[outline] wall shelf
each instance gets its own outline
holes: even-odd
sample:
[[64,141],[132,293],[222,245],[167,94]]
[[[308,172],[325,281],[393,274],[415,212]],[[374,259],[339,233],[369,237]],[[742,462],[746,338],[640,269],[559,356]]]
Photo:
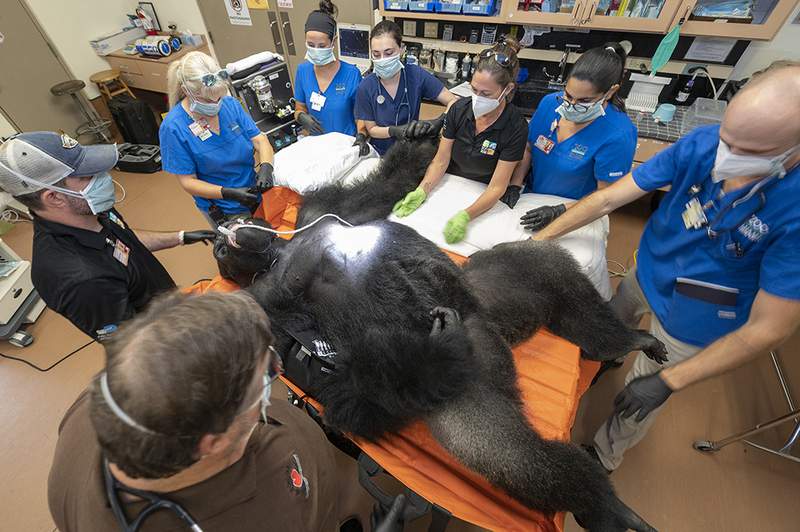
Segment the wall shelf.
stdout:
[[391,10],[380,9],[381,16],[392,19],[398,18],[437,21],[460,22],[467,22],[493,24],[500,24],[507,23],[501,16],[486,16],[464,15],[449,13],[437,13]]

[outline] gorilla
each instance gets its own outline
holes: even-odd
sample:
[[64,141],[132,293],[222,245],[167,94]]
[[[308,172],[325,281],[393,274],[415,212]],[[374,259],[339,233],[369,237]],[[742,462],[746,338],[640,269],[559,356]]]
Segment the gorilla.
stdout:
[[[646,332],[627,328],[616,317],[571,256],[557,244],[530,241],[505,244],[473,255],[462,270],[431,242],[409,227],[371,217],[383,218],[405,192],[387,193],[395,186],[412,185],[408,175],[416,172],[415,187],[425,170],[413,158],[399,171],[390,151],[378,170],[357,185],[364,209],[347,199],[345,186],[316,192],[299,216],[306,223],[327,210],[362,224],[349,227],[326,219],[286,242],[253,227],[253,221],[233,221],[235,238],[221,234],[214,246],[222,275],[246,287],[267,312],[276,328],[288,332],[314,330],[335,350],[335,370],[317,375],[308,392],[325,406],[324,421],[330,427],[374,441],[417,420],[425,420],[436,440],[461,462],[528,507],[546,512],[571,511],[580,525],[594,532],[655,531],[617,497],[605,471],[581,449],[569,443],[541,439],[524,415],[511,348],[543,326],[579,346],[585,359],[611,360],[640,349],[656,361],[665,359],[665,346]],[[398,143],[394,153],[412,149],[413,145]]]

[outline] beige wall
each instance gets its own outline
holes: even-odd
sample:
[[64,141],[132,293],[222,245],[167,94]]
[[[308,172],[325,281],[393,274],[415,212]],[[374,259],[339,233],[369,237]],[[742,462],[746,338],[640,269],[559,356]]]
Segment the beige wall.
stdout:
[[800,24],[791,24],[800,14],[799,7],[788,19],[772,41],[753,41],[738,62],[731,78],[736,80],[749,77],[752,73],[765,67],[776,60],[783,59],[800,60]]
[[[133,13],[138,2],[133,0],[70,0],[69,2],[49,0],[24,0],[73,75],[87,83],[86,93],[91,99],[99,95],[95,86],[89,82],[89,78],[93,73],[110,68],[108,63],[94,52],[89,43],[91,39],[111,33],[127,25],[126,13]],[[161,23],[165,31],[168,24],[175,23],[181,29],[191,29],[194,33],[207,34],[196,0],[152,0]]]
[[3,114],[0,112],[0,137],[7,137],[17,132],[16,128],[10,124]]

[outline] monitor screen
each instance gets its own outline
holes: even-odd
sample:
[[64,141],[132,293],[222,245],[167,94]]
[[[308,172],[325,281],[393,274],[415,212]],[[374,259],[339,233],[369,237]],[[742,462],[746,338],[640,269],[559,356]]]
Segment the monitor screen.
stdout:
[[339,28],[340,50],[340,56],[362,59],[369,59],[369,30],[363,30],[344,28]]

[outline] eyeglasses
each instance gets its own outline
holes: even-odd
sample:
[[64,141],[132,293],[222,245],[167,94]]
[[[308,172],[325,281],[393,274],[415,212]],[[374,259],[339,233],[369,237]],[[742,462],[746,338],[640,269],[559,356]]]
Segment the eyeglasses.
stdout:
[[562,95],[557,95],[556,98],[557,102],[567,108],[571,108],[579,112],[586,112],[595,104],[600,100],[595,101],[587,103],[580,103],[576,102],[574,103],[568,100]]
[[230,75],[226,69],[222,69],[214,73],[207,73],[190,79],[191,81],[195,81],[200,80],[205,87],[211,87],[219,81],[226,82],[230,80]]
[[493,49],[487,49],[482,51],[478,56],[482,59],[486,59],[493,58],[501,67],[506,68],[512,68],[514,65],[514,59],[510,55],[503,52],[497,51]]

